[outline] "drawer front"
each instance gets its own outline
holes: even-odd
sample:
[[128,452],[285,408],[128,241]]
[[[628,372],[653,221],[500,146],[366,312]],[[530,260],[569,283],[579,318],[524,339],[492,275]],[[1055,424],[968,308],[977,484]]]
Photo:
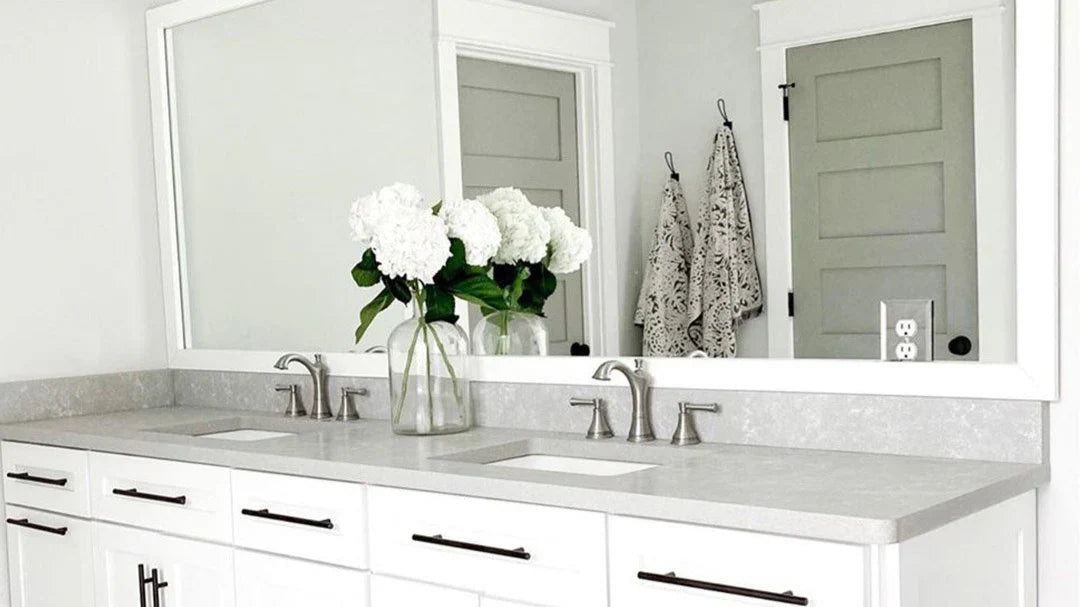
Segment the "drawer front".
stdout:
[[605,533],[604,514],[458,496],[376,487],[368,487],[372,571],[471,590],[492,596],[547,606],[587,607],[607,605],[605,574]]
[[7,502],[85,517],[90,514],[88,483],[88,453],[84,451],[5,441],[0,448],[4,471],[4,497]]
[[234,542],[239,546],[360,569],[367,568],[366,495],[364,485],[291,476],[234,470],[232,474]]
[[476,594],[409,580],[373,575],[371,579],[371,607],[412,607],[427,606],[450,607],[478,607],[481,598]]
[[232,529],[230,513],[230,470],[219,467],[121,455],[90,453],[91,510],[94,518],[187,536],[223,542],[232,542]]
[[62,606],[67,607],[92,607],[94,585],[92,559],[92,529],[89,521],[65,515],[8,505],[6,509],[8,562],[9,566],[11,602],[12,607]]
[[277,556],[238,550],[234,554],[236,582],[236,607],[297,607],[306,605],[316,607],[367,607],[369,603],[368,576],[363,572]]
[[863,547],[698,526],[621,517],[609,517],[610,585],[613,605],[632,607],[674,604],[690,607],[727,605],[771,607],[802,604],[821,607],[863,607],[866,603],[866,551]]

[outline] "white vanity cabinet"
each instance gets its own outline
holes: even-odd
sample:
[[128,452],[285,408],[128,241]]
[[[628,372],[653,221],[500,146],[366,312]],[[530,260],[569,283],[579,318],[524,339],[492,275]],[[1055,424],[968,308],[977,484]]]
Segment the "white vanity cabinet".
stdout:
[[234,603],[234,582],[233,551],[231,547],[95,521],[93,525],[93,558],[97,599],[97,607],[144,607],[148,606],[189,607],[232,607]]

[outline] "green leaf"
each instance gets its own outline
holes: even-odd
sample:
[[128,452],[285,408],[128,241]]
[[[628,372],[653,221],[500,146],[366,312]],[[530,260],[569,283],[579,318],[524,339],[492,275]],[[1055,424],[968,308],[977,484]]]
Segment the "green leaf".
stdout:
[[508,308],[503,289],[491,278],[485,275],[473,275],[447,285],[448,290],[454,295],[471,303],[499,310],[504,310]]
[[408,282],[402,277],[391,278],[384,276],[382,280],[384,284],[394,298],[404,304],[410,303],[412,298],[412,294],[409,288]]
[[426,285],[424,289],[425,293],[424,297],[426,310],[425,319],[428,322],[444,321],[452,323],[456,322],[458,317],[455,313],[455,300],[453,295],[440,287],[433,285]]
[[369,247],[364,253],[361,261],[354,266],[351,272],[355,283],[360,287],[369,287],[378,283],[381,278],[374,252]]
[[509,287],[507,299],[511,302],[519,302],[525,287],[526,281],[532,273],[528,267],[522,266],[519,267],[514,279]]
[[510,287],[518,275],[519,265],[498,264],[493,266],[492,276],[497,285],[504,288]]
[[360,324],[355,333],[355,340],[358,344],[361,339],[377,315],[391,305],[394,301],[394,297],[388,289],[384,288],[380,293],[373,298],[370,302],[361,309],[360,316]]
[[440,272],[446,280],[451,280],[456,277],[467,268],[465,245],[459,238],[450,238],[450,246],[451,256],[447,259],[446,263]]
[[438,215],[443,205],[443,201],[440,201],[432,207],[432,214],[434,215]]

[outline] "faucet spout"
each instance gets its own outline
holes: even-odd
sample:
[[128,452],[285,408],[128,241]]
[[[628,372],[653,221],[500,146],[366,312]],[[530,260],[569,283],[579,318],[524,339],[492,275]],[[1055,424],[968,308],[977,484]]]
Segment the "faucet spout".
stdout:
[[635,369],[631,368],[621,361],[613,360],[606,361],[600,365],[593,374],[593,378],[600,381],[610,381],[612,371],[618,372],[625,376],[630,387],[632,403],[631,424],[627,440],[631,442],[645,442],[655,440],[651,419],[649,384],[649,378],[644,369],[644,360],[635,358]]
[[291,363],[298,363],[304,367],[312,377],[313,387],[313,409],[310,414],[312,418],[322,420],[332,419],[333,415],[329,403],[328,393],[329,375],[329,370],[321,354],[316,353],[313,361],[298,353],[289,353],[280,357],[274,364],[274,368],[285,371]]

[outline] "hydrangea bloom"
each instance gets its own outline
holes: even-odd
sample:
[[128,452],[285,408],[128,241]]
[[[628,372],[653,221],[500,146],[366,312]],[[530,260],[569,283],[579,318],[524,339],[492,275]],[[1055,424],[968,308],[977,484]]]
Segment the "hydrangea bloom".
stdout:
[[501,241],[501,235],[495,216],[482,204],[475,200],[448,200],[443,202],[439,215],[447,223],[449,237],[461,239],[465,247],[466,263],[475,266],[485,266],[497,252]]
[[500,245],[492,261],[499,264],[513,264],[519,261],[534,263],[542,261],[547,253],[547,247],[551,237],[550,227],[538,208],[532,205],[521,191],[515,188],[502,187],[477,198],[495,216],[501,236]]
[[377,227],[385,221],[387,215],[392,215],[402,208],[430,208],[421,192],[414,186],[402,183],[394,183],[359,199],[353,203],[349,219],[353,240],[359,242],[363,248],[369,247]]
[[592,248],[592,240],[588,232],[583,228],[576,226],[562,208],[542,208],[541,213],[551,228],[551,240],[549,244],[550,256],[548,263],[548,269],[554,274],[567,274],[578,270],[591,254]]
[[450,245],[446,223],[432,213],[431,208],[417,188],[408,184],[394,183],[354,202],[350,216],[353,238],[364,248],[372,248],[380,271],[389,276],[431,283],[450,255]]

